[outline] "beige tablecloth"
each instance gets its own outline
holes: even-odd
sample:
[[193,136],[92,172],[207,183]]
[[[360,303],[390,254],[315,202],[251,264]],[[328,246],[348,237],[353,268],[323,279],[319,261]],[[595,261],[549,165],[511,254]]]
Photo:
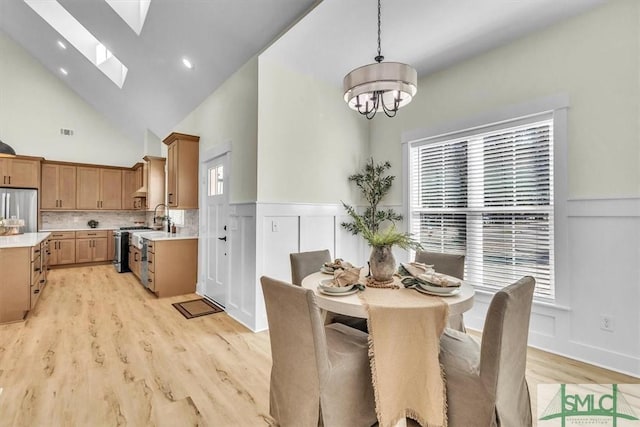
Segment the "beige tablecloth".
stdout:
[[412,418],[424,427],[446,426],[446,394],[442,370],[439,361],[439,340],[447,322],[448,306],[441,298],[424,295],[410,289],[379,289],[369,288],[359,295],[368,310],[369,349],[378,420],[381,427],[392,426],[403,418]]

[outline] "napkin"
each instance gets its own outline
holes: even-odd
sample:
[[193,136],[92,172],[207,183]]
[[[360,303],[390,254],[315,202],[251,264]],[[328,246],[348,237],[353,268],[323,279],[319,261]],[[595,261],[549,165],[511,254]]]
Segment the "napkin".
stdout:
[[330,271],[345,270],[350,269],[355,267],[351,264],[352,263],[347,262],[340,258],[338,258],[333,261],[329,262],[325,262],[323,265],[324,269]]
[[462,281],[451,276],[435,272],[432,266],[420,263],[412,262],[414,263],[401,263],[397,273],[402,277],[401,281],[406,288],[412,288],[422,283],[423,284],[432,286],[452,288],[460,287],[462,285]]

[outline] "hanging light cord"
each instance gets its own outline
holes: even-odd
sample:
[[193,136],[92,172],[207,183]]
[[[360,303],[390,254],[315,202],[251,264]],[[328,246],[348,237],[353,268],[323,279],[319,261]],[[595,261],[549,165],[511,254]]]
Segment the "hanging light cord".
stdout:
[[377,25],[378,31],[377,36],[377,40],[378,46],[377,51],[378,55],[374,58],[378,63],[382,62],[384,60],[384,56],[381,55],[381,0],[378,0],[378,6]]

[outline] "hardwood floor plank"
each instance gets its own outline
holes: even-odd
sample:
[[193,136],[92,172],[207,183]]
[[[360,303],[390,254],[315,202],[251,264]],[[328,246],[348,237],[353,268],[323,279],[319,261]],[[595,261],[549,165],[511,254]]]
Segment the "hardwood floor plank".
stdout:
[[[170,305],[175,302],[198,298],[196,294],[159,299],[147,292],[131,274],[119,274],[109,265],[52,270],[38,305],[25,322],[0,326],[0,426],[188,426],[266,426],[275,424],[268,414],[269,379],[271,362],[268,332],[254,334],[223,313],[187,320]],[[540,383],[626,383],[640,380],[530,348],[527,375],[535,405],[535,386]]]

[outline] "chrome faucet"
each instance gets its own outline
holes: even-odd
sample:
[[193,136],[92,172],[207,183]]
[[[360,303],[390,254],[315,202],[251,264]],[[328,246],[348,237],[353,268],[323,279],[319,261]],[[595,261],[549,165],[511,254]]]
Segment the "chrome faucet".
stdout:
[[168,214],[168,207],[166,204],[162,203],[156,206],[154,210],[153,223],[156,224],[156,220],[157,216],[156,217],[157,210],[160,206],[164,206],[165,208],[165,213],[164,218],[166,218],[167,222],[167,232],[171,233],[171,222],[170,218]]

